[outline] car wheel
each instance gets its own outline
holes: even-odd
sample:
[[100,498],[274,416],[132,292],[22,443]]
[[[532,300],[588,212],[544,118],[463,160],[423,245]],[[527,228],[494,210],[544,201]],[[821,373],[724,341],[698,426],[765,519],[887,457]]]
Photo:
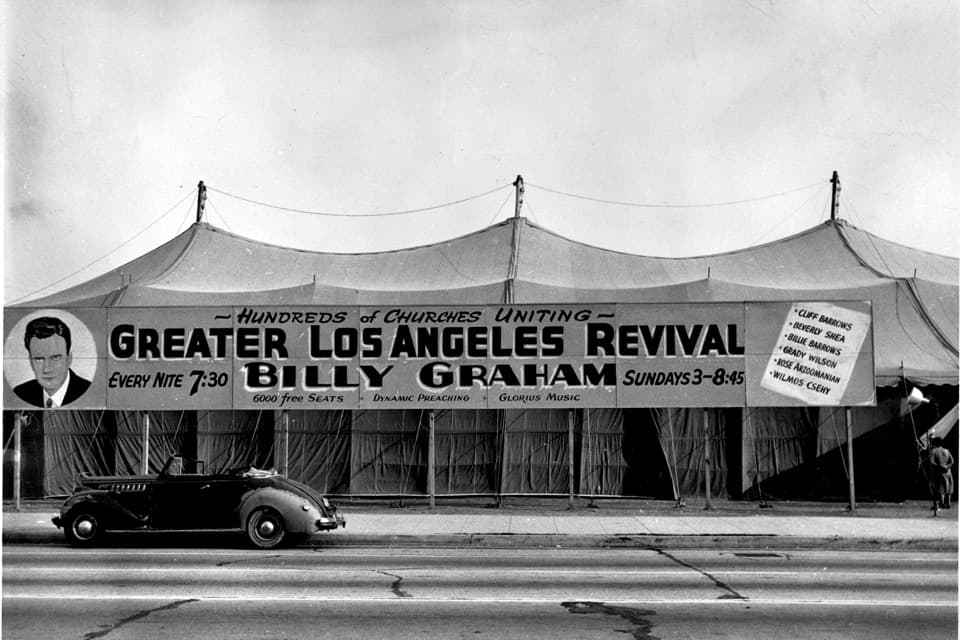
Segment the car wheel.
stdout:
[[285,526],[283,520],[275,510],[268,508],[262,508],[252,512],[247,521],[246,529],[249,540],[254,546],[264,549],[271,549],[277,547],[284,541],[286,534]]
[[64,528],[64,533],[68,543],[74,546],[92,546],[98,542],[103,533],[101,521],[93,511],[84,509],[73,512],[67,517]]

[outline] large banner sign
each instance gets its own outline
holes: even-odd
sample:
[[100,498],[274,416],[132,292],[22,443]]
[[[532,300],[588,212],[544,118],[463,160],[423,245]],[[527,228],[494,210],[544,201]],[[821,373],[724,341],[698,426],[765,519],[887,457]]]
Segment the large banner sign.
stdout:
[[59,407],[82,409],[248,409],[692,407],[875,404],[870,302],[801,302],[793,303],[635,304],[345,308],[239,307],[184,308],[6,309],[4,323],[4,401],[6,408]]

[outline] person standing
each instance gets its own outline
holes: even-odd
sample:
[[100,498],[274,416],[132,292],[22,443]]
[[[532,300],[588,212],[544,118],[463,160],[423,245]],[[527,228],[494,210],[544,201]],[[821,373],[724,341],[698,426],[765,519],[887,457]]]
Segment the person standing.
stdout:
[[952,454],[944,447],[942,438],[934,437],[931,441],[931,448],[929,454],[929,458],[931,470],[931,476],[930,480],[934,503],[933,508],[935,516],[941,508],[948,510],[951,506],[951,500],[954,487],[952,472],[954,461]]

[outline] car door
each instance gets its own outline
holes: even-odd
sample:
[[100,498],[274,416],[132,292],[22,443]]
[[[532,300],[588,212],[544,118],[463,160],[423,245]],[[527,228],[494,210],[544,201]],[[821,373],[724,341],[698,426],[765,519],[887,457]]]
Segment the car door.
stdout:
[[236,511],[241,497],[246,489],[244,479],[236,477],[182,474],[180,475],[161,475],[154,486],[153,499],[153,521],[155,527],[163,529],[215,529],[236,528],[240,526]]
[[202,488],[207,480],[206,476],[186,475],[160,475],[153,486],[151,519],[154,527],[162,529],[186,529],[209,528],[212,520],[205,507],[206,498]]

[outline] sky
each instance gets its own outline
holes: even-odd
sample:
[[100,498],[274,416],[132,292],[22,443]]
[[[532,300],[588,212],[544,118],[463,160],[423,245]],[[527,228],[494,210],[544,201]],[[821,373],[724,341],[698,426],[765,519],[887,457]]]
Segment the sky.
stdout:
[[197,182],[209,187],[204,220],[219,228],[264,242],[320,251],[365,252],[426,244],[470,233],[515,215],[513,181],[522,174],[526,187],[521,215],[549,230],[587,244],[650,256],[689,256],[724,252],[785,237],[817,225],[830,216],[831,173],[838,170],[841,185],[839,217],[880,237],[931,252],[959,256],[960,14],[956,1],[542,1],[200,1],[6,0],[4,11],[4,303],[50,294],[119,266],[176,236],[195,220]]

